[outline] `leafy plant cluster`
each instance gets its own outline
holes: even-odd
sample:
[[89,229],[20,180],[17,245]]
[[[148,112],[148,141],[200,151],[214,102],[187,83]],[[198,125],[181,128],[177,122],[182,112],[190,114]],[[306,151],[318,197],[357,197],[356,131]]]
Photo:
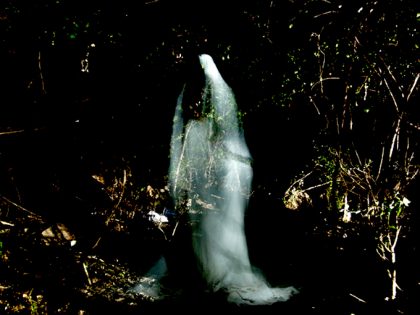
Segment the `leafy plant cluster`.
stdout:
[[[414,223],[409,219],[415,210],[410,204],[418,173],[419,163],[417,153],[419,149],[419,112],[415,104],[418,100],[418,83],[420,76],[417,60],[419,47],[415,40],[418,12],[406,1],[392,1],[386,4],[380,1],[370,1],[362,3],[332,2],[307,1],[305,5],[306,18],[312,18],[311,32],[307,37],[309,48],[303,51],[301,46],[291,51],[289,60],[297,80],[288,79],[287,84],[306,82],[293,89],[297,94],[301,94],[319,120],[319,133],[315,141],[314,157],[307,170],[294,181],[285,194],[285,205],[291,208],[320,202],[334,220],[340,220],[349,224],[363,224],[371,226],[371,237],[376,239],[378,253],[381,259],[390,263],[387,268],[392,284],[388,299],[397,299],[396,258],[398,240],[404,235],[409,235]],[[395,7],[404,4],[404,9],[395,11]],[[298,27],[294,23],[290,29]]]

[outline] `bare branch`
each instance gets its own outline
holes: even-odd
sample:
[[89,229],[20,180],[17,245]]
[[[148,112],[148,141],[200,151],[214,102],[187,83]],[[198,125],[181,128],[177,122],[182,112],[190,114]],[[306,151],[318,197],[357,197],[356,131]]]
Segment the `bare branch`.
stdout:
[[322,114],[320,112],[320,111],[315,102],[311,96],[309,96],[309,99],[312,104],[313,104],[318,115]]
[[45,83],[42,68],[41,53],[39,50],[38,55],[38,67],[40,79],[41,85],[41,94],[44,95],[46,94]]
[[[340,77],[329,77],[327,78],[320,78],[320,80],[314,83],[311,88],[312,90],[317,84],[321,84],[322,86],[322,82],[329,80],[340,80]],[[321,90],[323,90],[323,87],[321,87]]]
[[396,100],[396,99],[389,85],[387,80],[385,79],[387,78],[383,78],[383,80],[392,99],[397,112],[398,113],[400,113],[398,103]]
[[393,151],[396,143],[397,150],[398,148],[398,137],[400,132],[400,128],[401,118],[398,118],[397,123],[391,144],[390,150],[389,153],[389,160],[391,160],[393,153]]
[[31,211],[16,203],[12,201],[6,197],[2,196],[0,196],[0,198],[7,202],[8,203],[12,205],[18,209],[30,214],[31,215],[38,219],[42,220],[42,217],[39,215]]
[[378,169],[378,172],[375,180],[377,181],[379,178],[381,173],[383,162],[385,150],[385,146],[383,146],[382,149],[381,157],[380,162]]
[[409,94],[408,94],[406,99],[408,102],[417,84],[420,77],[420,73],[418,73],[409,92]]
[[331,11],[327,11],[314,16],[314,18],[318,18],[325,15],[334,14],[338,12],[339,11],[332,10]]
[[332,183],[332,181],[327,181],[329,182],[326,182],[313,186],[310,187],[305,189],[301,190],[301,192],[305,192],[310,190],[324,186]]
[[404,99],[404,93],[398,83],[390,68],[391,67],[386,64],[384,59],[381,56],[379,57],[385,67],[385,68],[387,71],[389,75],[396,84],[398,88],[398,89],[401,93],[402,98]]
[[0,136],[3,135],[10,135],[15,134],[22,133],[26,130],[11,130],[13,131],[0,132]]
[[300,178],[293,182],[286,191],[285,194],[288,194],[293,187],[298,183],[302,181],[307,177],[311,175],[313,172],[314,171],[310,171],[310,172],[304,175]]
[[362,299],[351,293],[349,293],[350,296],[354,298],[360,302],[364,303],[368,303],[366,301]]

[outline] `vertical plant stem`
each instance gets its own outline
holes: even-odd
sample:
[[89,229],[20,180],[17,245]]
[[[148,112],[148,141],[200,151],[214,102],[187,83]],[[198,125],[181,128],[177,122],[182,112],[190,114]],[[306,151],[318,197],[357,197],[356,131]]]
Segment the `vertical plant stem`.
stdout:
[[398,286],[397,282],[397,278],[396,257],[396,247],[401,229],[401,226],[399,226],[396,232],[395,237],[392,243],[391,244],[391,239],[390,235],[388,235],[391,247],[390,247],[392,270],[391,275],[392,279],[392,289],[391,298],[392,300],[396,300],[397,296],[397,290]]

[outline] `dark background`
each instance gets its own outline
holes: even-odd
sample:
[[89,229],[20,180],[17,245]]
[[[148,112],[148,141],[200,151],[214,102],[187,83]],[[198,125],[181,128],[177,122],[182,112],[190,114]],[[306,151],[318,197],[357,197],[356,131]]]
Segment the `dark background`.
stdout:
[[[145,226],[130,214],[150,210],[150,201],[144,194],[148,185],[158,189],[166,185],[172,120],[177,98],[185,82],[191,80],[189,67],[199,53],[208,53],[213,57],[223,77],[235,93],[248,145],[253,157],[254,189],[246,219],[251,259],[277,283],[293,283],[304,288],[301,300],[294,302],[313,314],[337,309],[339,313],[378,310],[411,314],[419,288],[419,271],[409,266],[419,262],[418,245],[417,182],[400,175],[410,153],[415,152],[410,165],[418,167],[419,124],[418,95],[418,12],[415,0],[369,1],[267,1],[209,1],[164,0],[148,1],[46,1],[3,0],[0,9],[0,172],[1,218],[18,226],[2,239],[3,252],[13,259],[6,270],[20,275],[21,256],[12,252],[21,246],[20,239],[32,238],[23,232],[29,223],[19,216],[9,200],[42,217],[44,221],[38,232],[56,222],[63,222],[80,235],[80,251],[137,263],[141,260],[132,253],[133,245],[141,249],[147,262],[154,259],[153,245],[159,232],[132,232]],[[384,301],[389,285],[385,269],[375,251],[380,222],[373,220],[365,224],[346,225],[341,222],[339,208],[329,210],[320,192],[311,207],[306,206],[297,211],[286,210],[283,201],[284,192],[301,174],[309,169],[320,153],[336,147],[340,152],[357,151],[362,160],[372,160],[376,170],[381,163],[382,148],[389,150],[398,117],[402,117],[400,145],[378,181],[378,195],[386,196],[385,191],[399,191],[412,201],[404,226],[399,256],[401,263],[402,298],[390,306]],[[116,202],[108,196],[114,180],[129,168],[130,176],[123,205],[113,212]],[[159,196],[158,211],[171,204],[168,196]],[[109,236],[98,248],[92,248],[99,235]],[[351,297],[351,292],[359,292],[368,302],[364,303]],[[117,214],[123,228],[108,224]],[[92,175],[104,176],[105,186],[93,179]],[[339,78],[324,81],[320,90],[320,70],[323,78]],[[324,173],[320,172],[314,182],[322,181]],[[181,247],[174,249],[176,255],[187,249]]]

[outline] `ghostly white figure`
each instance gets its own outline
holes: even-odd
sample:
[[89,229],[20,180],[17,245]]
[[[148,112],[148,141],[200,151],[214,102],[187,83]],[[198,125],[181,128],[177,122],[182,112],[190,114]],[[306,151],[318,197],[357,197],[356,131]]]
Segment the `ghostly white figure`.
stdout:
[[179,97],[175,111],[171,144],[171,156],[169,173],[170,191],[177,207],[186,206],[193,224],[193,245],[203,276],[213,291],[224,290],[227,294],[229,301],[239,304],[268,304],[288,300],[296,291],[294,287],[280,288],[270,288],[264,278],[253,269],[249,259],[244,227],[244,212],[247,207],[251,186],[252,176],[251,157],[245,141],[242,129],[239,125],[236,101],[233,93],[220,74],[211,56],[204,54],[198,57],[205,76],[205,83],[202,93],[200,105],[190,119],[184,119],[184,90]]

